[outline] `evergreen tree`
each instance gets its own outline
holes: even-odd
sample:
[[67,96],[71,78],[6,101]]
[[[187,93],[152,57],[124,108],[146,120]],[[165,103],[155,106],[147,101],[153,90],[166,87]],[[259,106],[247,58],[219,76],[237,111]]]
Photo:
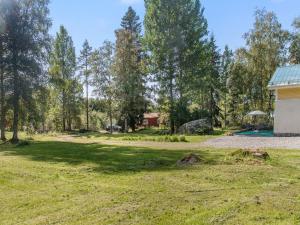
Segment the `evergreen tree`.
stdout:
[[131,127],[132,131],[135,131],[137,122],[142,120],[145,107],[145,75],[143,63],[144,63],[143,54],[140,42],[141,33],[140,35],[141,25],[138,20],[139,18],[131,7],[123,18],[121,25],[123,28],[116,31],[116,49],[114,67],[116,78],[116,83],[117,89],[116,93],[119,101],[118,102],[121,114],[121,120],[124,121],[124,127],[127,132],[127,124]]
[[50,65],[49,72],[51,76],[51,82],[54,87],[59,94],[58,97],[61,103],[61,116],[62,130],[64,131],[72,129],[72,117],[74,120],[74,114],[76,114],[77,109],[72,104],[77,102],[77,98],[80,96],[79,85],[79,81],[75,78],[76,65],[76,61],[75,50],[72,39],[68,34],[67,30],[62,26],[61,26],[59,31],[56,35],[53,45],[52,52],[50,58]]
[[228,93],[229,95],[228,88],[228,80],[230,72],[230,67],[233,62],[233,53],[226,44],[225,49],[221,57],[221,68],[220,81],[221,89],[224,115],[224,123],[225,128],[227,127],[228,101]]
[[6,45],[7,41],[6,36],[4,25],[5,23],[4,19],[5,15],[4,15],[6,10],[3,4],[3,2],[0,6],[0,25],[1,23],[0,32],[0,139],[3,141],[7,140],[6,139],[5,132],[5,128],[6,108],[6,101],[7,103],[6,94],[6,89],[7,83],[6,74],[6,61],[5,63],[7,52]]
[[201,62],[204,43],[204,38],[207,34],[207,23],[203,15],[203,9],[200,4],[199,0],[180,0],[176,1],[162,0],[145,0],[146,9],[145,24],[145,38],[148,48],[151,53],[151,60],[153,71],[150,71],[154,74],[159,85],[160,96],[163,96],[164,101],[167,106],[169,114],[171,133],[175,132],[176,119],[178,121],[178,114],[176,110],[177,101],[181,105],[185,105],[184,96],[192,86],[196,88],[195,82],[188,85],[187,81],[195,81],[192,77],[196,77],[201,67]]
[[116,93],[117,94],[119,107],[121,111],[121,120],[124,121],[124,128],[127,132],[127,125],[131,126],[132,131],[135,131],[136,124],[142,117],[144,112],[145,92],[145,83],[144,76],[143,72],[141,68],[142,67],[138,50],[134,45],[133,37],[129,31],[125,30],[120,30],[116,32],[117,37],[116,48],[116,52],[114,68],[116,76],[116,84],[117,88]]
[[102,47],[97,51],[93,52],[93,66],[92,68],[94,76],[93,77],[93,82],[94,91],[100,98],[104,98],[106,100],[108,107],[107,105],[108,110],[106,111],[109,117],[110,129],[110,133],[114,132],[113,131],[112,122],[113,124],[113,106],[115,98],[115,78],[113,73],[114,53],[114,46],[110,41],[105,41]]
[[136,35],[140,35],[142,26],[140,22],[139,23],[140,19],[139,17],[133,9],[132,7],[129,7],[126,13],[122,19],[121,23],[121,27],[124,29],[136,34]]
[[208,98],[209,100],[208,104],[209,108],[210,120],[212,124],[212,126],[221,126],[220,122],[221,110],[219,105],[220,99],[221,86],[220,79],[220,55],[215,42],[216,42],[214,36],[212,35],[209,42],[208,43],[206,68],[205,79],[207,87]]
[[91,63],[92,65],[91,59],[92,53],[92,49],[89,45],[88,41],[86,40],[83,45],[83,49],[81,50],[81,54],[79,58],[79,67],[81,74],[84,78],[84,82],[86,94],[86,105],[85,103],[86,109],[86,129],[89,130],[89,87],[90,81],[89,81],[91,73]]
[[246,57],[247,52],[245,48],[236,50],[233,62],[229,65],[229,74],[227,83],[228,93],[228,120],[230,125],[234,126],[243,124],[243,120],[245,115],[249,112],[250,108],[249,103],[253,97],[253,78],[254,76],[250,73],[248,65],[248,61]]
[[5,13],[4,20],[6,24],[5,35],[7,35],[7,62],[7,70],[10,77],[10,83],[9,87],[12,94],[13,118],[13,135],[12,142],[14,143],[18,142],[18,134],[20,107],[21,101],[25,102],[24,106],[30,106],[29,102],[32,98],[33,92],[40,83],[40,81],[45,74],[43,71],[50,39],[48,32],[51,23],[49,17],[48,0],[11,0],[7,2],[7,13]]

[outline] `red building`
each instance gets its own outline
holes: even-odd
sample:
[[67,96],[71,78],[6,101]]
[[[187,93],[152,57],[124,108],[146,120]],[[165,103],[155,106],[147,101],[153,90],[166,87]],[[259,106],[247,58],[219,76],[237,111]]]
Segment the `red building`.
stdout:
[[160,123],[159,120],[160,114],[158,113],[145,113],[144,116],[143,126],[148,127],[158,127]]

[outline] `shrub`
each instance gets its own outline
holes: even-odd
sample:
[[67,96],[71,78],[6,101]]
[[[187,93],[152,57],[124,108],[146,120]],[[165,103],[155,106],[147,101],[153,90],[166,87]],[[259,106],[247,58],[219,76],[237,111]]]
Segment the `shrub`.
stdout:
[[182,142],[187,142],[186,137],[182,135],[180,136],[179,137],[179,141]]
[[202,135],[207,135],[212,133],[210,129],[205,127],[201,128],[200,128],[196,130],[197,134]]
[[171,138],[171,142],[179,142],[179,138],[176,136],[172,136]]

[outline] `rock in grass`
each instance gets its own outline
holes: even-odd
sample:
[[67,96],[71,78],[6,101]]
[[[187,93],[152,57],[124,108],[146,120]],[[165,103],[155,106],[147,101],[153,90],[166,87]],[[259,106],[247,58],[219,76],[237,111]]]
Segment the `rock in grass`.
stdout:
[[202,161],[199,156],[198,156],[194,154],[189,154],[191,155],[186,156],[180,160],[178,162],[177,160],[177,165],[180,166],[187,166],[196,164],[201,162]]
[[247,157],[251,157],[264,160],[270,159],[270,157],[268,153],[264,151],[257,149],[241,149],[236,151],[231,154],[232,156]]
[[189,122],[181,126],[178,131],[179,134],[199,134],[201,135],[208,134],[212,133],[213,129],[211,125],[211,124],[208,119],[199,119],[201,120],[197,120]]

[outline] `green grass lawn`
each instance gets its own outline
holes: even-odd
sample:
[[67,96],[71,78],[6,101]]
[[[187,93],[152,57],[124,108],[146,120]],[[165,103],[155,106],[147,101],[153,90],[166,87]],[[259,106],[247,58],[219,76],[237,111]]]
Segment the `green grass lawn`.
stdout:
[[[229,155],[235,150],[219,150],[209,149],[191,150],[185,149],[179,150],[151,148],[138,147],[115,146],[93,143],[83,143],[61,142],[45,138],[36,138],[27,146],[17,147],[7,144],[0,146],[0,224],[8,225],[23,224],[120,224],[178,225],[185,224],[300,224],[300,151],[278,150],[268,150],[272,160],[265,162],[249,159],[239,161]],[[203,159],[200,164],[188,167],[180,167],[175,163],[184,156],[192,152],[197,154]]]

